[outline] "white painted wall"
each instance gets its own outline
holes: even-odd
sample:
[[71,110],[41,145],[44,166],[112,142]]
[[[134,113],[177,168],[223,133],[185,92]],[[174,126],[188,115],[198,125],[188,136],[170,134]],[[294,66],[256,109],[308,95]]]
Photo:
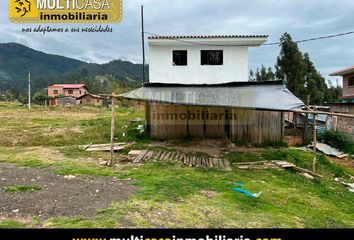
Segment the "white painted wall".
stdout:
[[[150,44],[149,49],[149,76],[150,82],[189,84],[211,84],[224,83],[238,81],[248,81],[248,46],[226,46],[220,47],[196,45],[163,45]],[[201,65],[201,50],[223,50],[223,65]],[[173,50],[187,50],[187,66],[173,66],[172,62],[173,54],[172,55]]]

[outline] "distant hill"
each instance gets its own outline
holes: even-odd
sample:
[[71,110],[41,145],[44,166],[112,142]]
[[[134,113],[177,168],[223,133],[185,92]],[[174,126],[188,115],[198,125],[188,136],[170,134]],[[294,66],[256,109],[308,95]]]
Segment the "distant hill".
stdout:
[[142,78],[141,71],[141,64],[135,64],[128,61],[115,60],[105,64],[99,64],[89,63],[74,59],[42,52],[32,49],[20,44],[14,43],[0,43],[0,93],[6,91],[11,90],[17,92],[25,91],[27,87],[27,78],[28,72],[30,69],[33,82],[34,91],[45,88],[49,85],[56,83],[86,83],[97,91],[103,92],[107,91],[108,82],[114,82],[120,85],[136,85],[140,84]]

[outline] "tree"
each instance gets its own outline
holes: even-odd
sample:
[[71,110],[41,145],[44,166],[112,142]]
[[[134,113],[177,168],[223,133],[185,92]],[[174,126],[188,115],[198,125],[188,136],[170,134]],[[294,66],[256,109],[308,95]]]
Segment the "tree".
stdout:
[[304,80],[305,72],[305,68],[302,54],[297,45],[292,39],[288,33],[284,33],[280,39],[280,44],[281,50],[279,55],[277,59],[277,62],[275,67],[276,71],[276,79],[283,80],[289,90],[293,93],[298,97],[304,97],[305,89],[305,78]]
[[275,75],[270,67],[266,68],[262,63],[260,70],[258,67],[255,73],[251,70],[250,69],[249,81],[255,81],[259,82],[268,81],[274,81],[275,79]]
[[35,103],[38,104],[42,105],[43,104],[48,100],[48,98],[46,94],[44,92],[40,91],[40,92],[35,93],[33,98]]

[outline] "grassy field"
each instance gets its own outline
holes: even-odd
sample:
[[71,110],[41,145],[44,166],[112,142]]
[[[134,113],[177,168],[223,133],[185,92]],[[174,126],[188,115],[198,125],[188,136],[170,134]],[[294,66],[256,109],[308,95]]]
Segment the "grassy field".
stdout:
[[[295,172],[271,169],[267,170],[244,170],[234,169],[228,173],[213,169],[190,168],[177,163],[122,164],[113,168],[97,165],[97,159],[109,159],[109,153],[89,153],[82,150],[79,145],[94,143],[108,143],[110,136],[110,110],[92,107],[78,108],[44,108],[36,107],[30,111],[21,106],[0,102],[0,163],[11,163],[21,166],[44,169],[62,175],[91,176],[105,176],[109,178],[132,179],[139,190],[126,201],[114,201],[111,205],[97,211],[93,216],[52,216],[48,218],[37,216],[0,216],[0,228],[33,227],[110,227],[212,227],[216,228],[231,227],[272,227],[341,228],[354,226],[354,210],[353,193],[349,192],[342,184],[333,180],[336,176],[348,181],[346,173],[354,175],[353,169],[337,165],[322,155],[318,156],[318,172],[324,176],[322,179],[309,180]],[[284,148],[248,148],[243,147],[238,150],[223,150],[223,156],[232,162],[268,160],[285,160],[305,168],[311,169],[312,154],[300,150]],[[117,122],[116,141],[123,142],[135,141],[134,145],[117,155],[117,159],[127,153],[129,149],[164,148],[163,143],[149,141],[144,137],[138,136],[129,128],[129,119],[143,117],[143,112],[122,108],[117,111]],[[232,190],[236,182],[242,182],[245,189],[255,193],[263,191],[259,198],[251,198]],[[35,191],[26,191],[22,193],[20,189],[27,189],[34,185],[29,183],[29,187],[11,186],[16,192],[10,194],[31,194],[41,190],[38,186]],[[185,142],[175,142],[176,147],[185,146]]]

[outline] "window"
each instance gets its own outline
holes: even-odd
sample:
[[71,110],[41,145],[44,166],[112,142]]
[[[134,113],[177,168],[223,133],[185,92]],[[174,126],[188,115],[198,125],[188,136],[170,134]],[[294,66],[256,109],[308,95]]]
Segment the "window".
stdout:
[[54,95],[58,95],[59,93],[59,91],[57,90],[53,90]]
[[187,66],[187,51],[185,50],[174,50],[173,53],[173,66]]
[[68,90],[68,94],[73,94],[73,90]]
[[98,98],[97,101],[98,104],[100,102]]
[[223,51],[221,50],[201,50],[201,65],[223,65]]
[[348,87],[354,87],[354,76],[353,76],[349,78],[348,81]]
[[79,92],[80,96],[82,93],[82,91],[80,89]]

